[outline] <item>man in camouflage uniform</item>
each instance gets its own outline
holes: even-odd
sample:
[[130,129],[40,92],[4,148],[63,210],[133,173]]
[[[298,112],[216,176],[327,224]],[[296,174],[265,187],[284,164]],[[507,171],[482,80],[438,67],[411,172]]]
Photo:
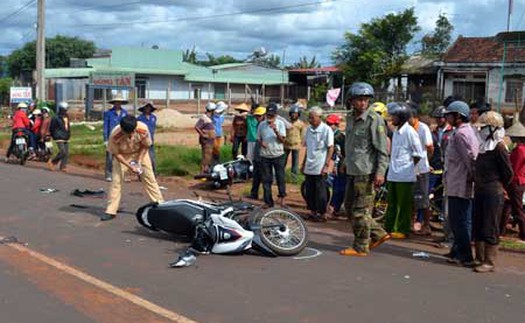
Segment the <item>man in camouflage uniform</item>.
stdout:
[[386,169],[388,165],[387,140],[384,120],[368,106],[374,94],[372,86],[363,82],[357,82],[352,84],[346,96],[349,100],[347,108],[351,109],[346,120],[346,136],[345,151],[347,152],[346,161],[347,186],[346,190],[345,207],[353,228],[355,239],[352,247],[340,251],[340,255],[353,256],[367,256],[370,250],[391,238],[372,217],[375,193],[375,188],[380,186],[384,183]]
[[164,200],[153,172],[151,161],[148,152],[152,142],[150,134],[147,125],[142,122],[138,122],[134,116],[125,116],[120,120],[120,124],[114,128],[109,137],[107,150],[112,154],[113,170],[113,181],[111,182],[105,214],[101,216],[101,221],[106,221],[114,219],[117,213],[120,204],[122,184],[124,177],[124,173],[126,169],[138,175],[145,191],[151,201],[160,203]]

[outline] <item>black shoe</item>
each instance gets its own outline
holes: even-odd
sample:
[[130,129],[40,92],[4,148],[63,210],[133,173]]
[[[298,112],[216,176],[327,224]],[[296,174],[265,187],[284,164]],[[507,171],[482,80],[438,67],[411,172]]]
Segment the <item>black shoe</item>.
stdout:
[[109,221],[114,219],[115,217],[115,215],[113,215],[105,213],[105,214],[100,217],[100,220],[103,221]]

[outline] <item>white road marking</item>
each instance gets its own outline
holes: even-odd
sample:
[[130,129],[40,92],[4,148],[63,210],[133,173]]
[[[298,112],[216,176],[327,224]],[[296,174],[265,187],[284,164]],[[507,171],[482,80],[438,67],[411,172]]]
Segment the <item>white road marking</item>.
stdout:
[[[198,323],[186,317],[164,308],[133,294],[123,290],[115,286],[94,277],[81,271],[67,265],[28,248],[17,243],[6,243],[5,246],[8,246],[22,253],[25,253],[30,256],[43,262],[44,263],[94,286],[99,288],[114,295],[124,299],[136,305],[170,320],[174,322],[187,323]],[[0,240],[4,239],[1,235]]]
[[301,260],[314,258],[319,256],[322,255],[322,252],[318,250],[313,248],[308,247],[304,249],[306,250],[310,250],[314,252],[312,255],[300,256],[293,257],[294,260]]

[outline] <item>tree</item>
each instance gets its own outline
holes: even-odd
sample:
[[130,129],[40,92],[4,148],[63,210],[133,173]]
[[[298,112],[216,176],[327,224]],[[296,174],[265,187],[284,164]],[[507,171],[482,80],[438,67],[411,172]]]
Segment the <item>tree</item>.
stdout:
[[332,58],[342,69],[347,79],[354,81],[360,80],[369,82],[376,86],[386,86],[386,81],[399,74],[402,65],[407,58],[406,47],[419,29],[415,15],[414,8],[410,8],[398,13],[391,13],[379,18],[374,18],[368,23],[362,24],[359,30],[356,34],[349,32],[344,33],[345,43],[337,48],[332,54]]
[[432,34],[427,34],[421,39],[422,45],[422,54],[428,57],[436,57],[445,52],[451,42],[452,37],[451,35],[454,28],[447,18],[444,14],[440,14],[436,22],[436,26]]
[[13,81],[12,79],[7,77],[2,77],[4,78],[0,78],[0,104],[7,104],[9,103],[10,95],[10,87],[13,86]]
[[189,63],[193,64],[197,64],[197,53],[195,49],[195,46],[192,46],[194,47],[190,50],[188,49],[183,52],[183,61]]
[[[58,35],[53,38],[46,38],[46,68],[68,67],[70,64],[70,58],[87,58],[92,57],[96,49],[94,42],[81,39],[77,37],[70,37]],[[26,43],[22,48],[13,51],[8,57],[7,62],[9,72],[12,77],[18,77],[24,71],[33,71],[36,67],[36,41]]]
[[201,65],[208,66],[218,65],[234,63],[240,63],[244,61],[240,60],[239,60],[229,55],[214,56],[213,54],[207,53],[206,53],[208,60],[206,61],[201,62]]
[[316,60],[316,56],[314,55],[310,61],[306,56],[300,57],[299,61],[290,66],[292,68],[306,69],[311,68],[316,68],[320,67],[320,63]]

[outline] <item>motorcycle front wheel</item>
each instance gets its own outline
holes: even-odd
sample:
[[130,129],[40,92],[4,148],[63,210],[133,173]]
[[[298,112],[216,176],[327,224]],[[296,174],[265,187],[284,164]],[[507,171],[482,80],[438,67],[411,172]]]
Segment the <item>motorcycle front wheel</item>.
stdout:
[[289,256],[298,254],[305,248],[308,241],[308,230],[305,222],[300,216],[288,210],[276,208],[264,210],[255,217],[255,224],[259,226],[259,234],[262,242],[270,249],[280,256]]

